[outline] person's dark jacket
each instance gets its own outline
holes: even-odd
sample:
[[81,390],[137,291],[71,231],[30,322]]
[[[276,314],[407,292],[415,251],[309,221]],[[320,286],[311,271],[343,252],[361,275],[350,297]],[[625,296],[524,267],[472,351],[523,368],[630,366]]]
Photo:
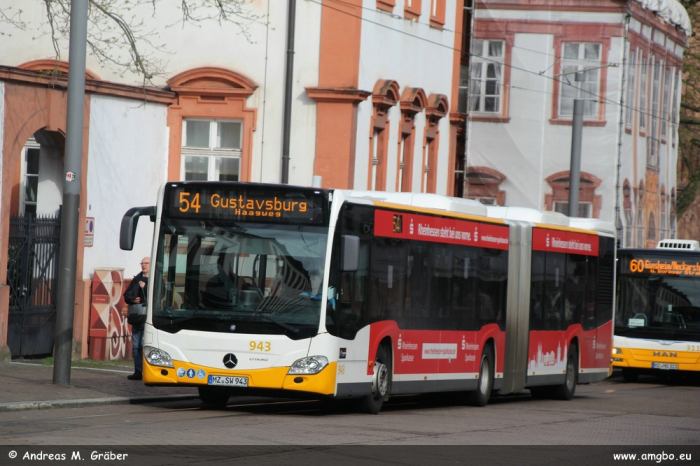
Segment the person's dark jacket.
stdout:
[[[141,298],[141,303],[146,304],[146,293],[148,285],[148,277],[144,276],[143,272],[139,272],[133,279],[129,285],[124,293],[124,299],[127,304],[135,304],[134,300],[139,297]],[[139,282],[144,281],[147,284],[142,288],[140,287]]]

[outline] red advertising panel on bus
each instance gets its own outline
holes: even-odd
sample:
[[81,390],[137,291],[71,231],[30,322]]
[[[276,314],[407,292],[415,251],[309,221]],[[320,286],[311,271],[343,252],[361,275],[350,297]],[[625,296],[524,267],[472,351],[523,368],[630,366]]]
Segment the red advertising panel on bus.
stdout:
[[595,256],[599,255],[599,239],[597,235],[590,235],[581,233],[541,228],[533,228],[533,250]]
[[379,210],[375,210],[374,227],[375,235],[379,236],[405,239],[426,241],[507,250],[509,245],[509,228],[505,226],[451,218],[437,217],[408,213]]

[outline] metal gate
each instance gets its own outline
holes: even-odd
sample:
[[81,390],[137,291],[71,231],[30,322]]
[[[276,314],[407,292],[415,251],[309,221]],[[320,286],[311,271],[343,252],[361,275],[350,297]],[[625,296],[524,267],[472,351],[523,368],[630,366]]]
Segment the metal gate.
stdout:
[[30,214],[10,217],[10,227],[8,261],[8,284],[10,288],[9,319],[7,342],[13,358],[29,356],[51,355],[53,351],[56,316],[56,304],[60,242],[61,214],[54,216],[37,216]]

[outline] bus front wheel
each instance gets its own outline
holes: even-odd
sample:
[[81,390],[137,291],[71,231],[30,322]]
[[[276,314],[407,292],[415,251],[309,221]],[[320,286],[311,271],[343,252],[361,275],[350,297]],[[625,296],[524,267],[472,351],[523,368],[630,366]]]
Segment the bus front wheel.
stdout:
[[374,364],[374,373],[372,381],[372,393],[360,399],[360,410],[370,414],[378,414],[384,403],[388,398],[390,392],[392,367],[391,352],[387,345],[381,344],[377,351]]

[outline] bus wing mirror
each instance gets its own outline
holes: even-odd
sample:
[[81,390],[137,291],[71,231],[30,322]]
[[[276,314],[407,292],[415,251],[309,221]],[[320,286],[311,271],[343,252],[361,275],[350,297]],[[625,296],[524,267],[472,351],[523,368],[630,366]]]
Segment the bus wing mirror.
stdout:
[[340,267],[342,272],[354,272],[358,270],[359,266],[359,251],[360,241],[358,236],[346,235],[341,235],[341,262]]
[[148,215],[153,223],[155,220],[156,210],[155,206],[150,206],[148,207],[135,207],[128,210],[123,216],[120,229],[120,248],[123,250],[133,250],[134,239],[139,217],[144,215]]

